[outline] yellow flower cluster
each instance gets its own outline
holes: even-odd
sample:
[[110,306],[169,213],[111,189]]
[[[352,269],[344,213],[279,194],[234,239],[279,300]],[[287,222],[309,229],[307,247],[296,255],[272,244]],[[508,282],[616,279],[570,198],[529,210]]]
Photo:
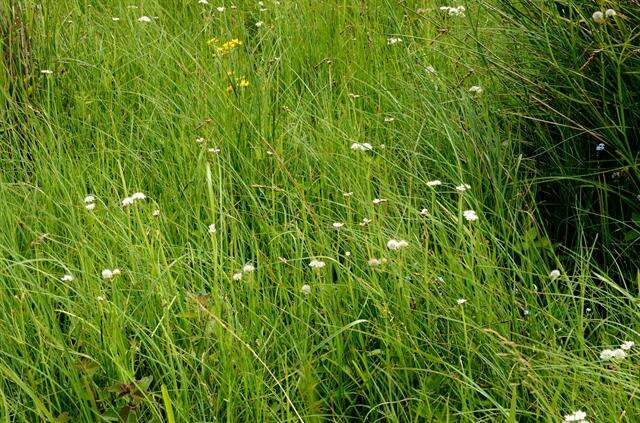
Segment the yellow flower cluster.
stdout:
[[208,45],[214,46],[218,55],[223,56],[228,54],[236,48],[237,46],[242,45],[242,41],[238,39],[232,39],[221,44],[220,45],[220,40],[214,37],[208,41]]
[[239,77],[235,82],[235,84],[230,84],[227,88],[227,92],[231,93],[235,91],[236,88],[244,88],[249,86],[250,84],[248,80],[244,77]]

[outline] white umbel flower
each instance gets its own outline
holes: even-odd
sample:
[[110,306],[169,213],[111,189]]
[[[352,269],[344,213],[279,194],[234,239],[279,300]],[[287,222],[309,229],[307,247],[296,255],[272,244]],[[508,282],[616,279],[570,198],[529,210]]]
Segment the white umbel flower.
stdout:
[[369,143],[359,143],[355,142],[357,143],[352,143],[351,148],[352,150],[357,151],[363,151],[363,152],[367,151],[372,150],[372,145]]
[[250,263],[248,263],[243,266],[242,271],[245,273],[250,273],[254,271],[255,269],[255,267]]
[[626,341],[622,343],[620,347],[623,350],[629,350],[635,346],[635,342],[631,341]]
[[142,16],[138,18],[139,23],[140,22],[147,23],[152,21],[152,19],[150,17],[146,16]]
[[209,0],[199,0],[198,3],[200,4],[207,5],[209,4],[208,1]]
[[387,199],[380,198],[376,198],[371,202],[375,205],[378,205],[387,202]]
[[619,348],[617,349],[604,349],[600,354],[600,358],[603,360],[620,360],[625,358],[626,357],[626,353],[623,349]]
[[549,275],[550,279],[553,281],[559,278],[561,275],[560,271],[557,269],[555,269],[551,271]]
[[334,229],[339,229],[343,227],[344,225],[344,223],[340,222],[335,222],[331,224]]
[[320,260],[314,259],[310,261],[309,265],[311,268],[318,269],[325,267],[325,262]]
[[471,210],[465,210],[463,213],[464,218],[468,221],[473,222],[478,220],[479,218],[475,211]]
[[300,290],[302,293],[307,295],[311,293],[311,286],[307,284],[303,284]]
[[462,184],[461,184],[456,187],[456,191],[460,192],[464,192],[472,187],[468,184],[464,183]]
[[242,279],[243,275],[243,273],[241,272],[237,272],[232,275],[232,279],[235,281],[240,281]]
[[146,199],[146,195],[144,193],[140,192],[136,192],[130,197],[135,201],[144,200]]
[[613,9],[608,9],[605,11],[605,15],[607,18],[611,18],[616,16],[617,14],[617,12]]
[[258,28],[262,27],[264,23],[263,21],[259,21],[255,23],[255,26]]
[[409,245],[407,241],[403,240],[399,240],[391,239],[386,244],[388,249],[393,250],[399,250],[405,248]]
[[456,301],[458,305],[462,305],[466,303],[467,301],[466,299],[462,298],[461,298]]
[[122,207],[126,207],[131,205],[133,204],[135,200],[134,201],[133,197],[126,197],[122,200],[121,205],[122,203]]
[[113,278],[114,275],[112,270],[108,269],[104,269],[103,271],[102,269],[101,275],[103,279],[108,280],[112,278]]
[[73,275],[69,274],[65,274],[59,279],[63,282],[70,282],[74,280],[75,279]]
[[483,88],[481,86],[477,86],[477,85],[469,88],[469,92],[473,93],[474,94],[479,94],[483,92]]
[[87,203],[93,203],[95,201],[95,197],[92,195],[87,195],[86,197],[85,195],[84,202]]
[[213,223],[208,226],[208,230],[209,234],[215,234],[217,230],[216,225]]
[[95,203],[87,203],[89,204],[85,204],[85,208],[86,210],[91,211],[95,209],[96,205]]
[[586,418],[586,412],[585,412],[581,410],[578,410],[571,414],[569,414],[564,416],[564,422],[586,423],[587,423]]
[[429,214],[428,209],[424,208],[420,210],[419,214],[422,216],[428,216]]
[[432,187],[440,186],[443,183],[439,180],[431,180],[433,181],[428,181],[426,184],[427,186]]
[[160,211],[161,210],[157,209],[152,212],[152,216],[156,217],[160,216]]
[[53,71],[52,70],[44,69],[39,72],[42,74],[49,75],[53,74]]
[[402,41],[402,39],[398,37],[389,37],[387,40],[387,44],[390,45],[392,45],[403,42]]

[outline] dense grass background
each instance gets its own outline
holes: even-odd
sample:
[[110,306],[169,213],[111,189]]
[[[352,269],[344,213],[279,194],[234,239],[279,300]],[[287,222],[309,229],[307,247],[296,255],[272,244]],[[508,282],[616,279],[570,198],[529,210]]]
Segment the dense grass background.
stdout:
[[[50,1],[2,0],[0,207],[0,417],[5,421],[347,421],[555,421],[581,408],[591,421],[638,421],[640,366],[633,347],[623,361],[601,361],[600,351],[639,337],[638,220],[638,4],[588,1],[467,3],[465,16],[449,17],[436,1],[245,1],[204,5],[194,1]],[[590,14],[612,6],[617,17],[596,25]],[[123,209],[121,200],[139,190],[148,198]],[[215,48],[233,38],[243,43],[223,56]],[[409,247],[394,252],[385,246],[389,239],[407,239]],[[257,267],[237,282],[232,276],[247,262]],[[122,274],[107,281],[100,276],[103,269],[121,268]],[[471,223],[462,217],[464,209],[476,210],[480,220]],[[352,151],[354,142],[373,144],[371,152]],[[97,208],[88,212],[82,199],[95,195]],[[321,270],[308,267],[312,258],[327,263]],[[387,259],[380,267],[368,266],[370,258]],[[455,187],[466,182],[471,188],[461,193]],[[603,153],[594,152],[599,142],[607,144]]]

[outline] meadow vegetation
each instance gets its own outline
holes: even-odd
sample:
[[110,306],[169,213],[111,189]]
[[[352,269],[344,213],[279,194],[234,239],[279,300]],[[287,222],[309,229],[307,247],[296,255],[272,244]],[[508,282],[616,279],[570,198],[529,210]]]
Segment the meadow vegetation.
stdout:
[[207,0],[0,0],[0,420],[6,422],[418,421],[629,422],[640,421],[640,296],[640,73],[640,4],[631,0],[486,0],[451,4],[434,0],[238,0],[234,2]]

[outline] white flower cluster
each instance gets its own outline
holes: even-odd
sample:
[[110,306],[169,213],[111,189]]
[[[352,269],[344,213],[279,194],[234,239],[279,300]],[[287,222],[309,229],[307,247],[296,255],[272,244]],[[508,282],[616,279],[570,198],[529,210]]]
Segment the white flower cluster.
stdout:
[[132,195],[123,199],[121,203],[123,208],[131,205],[135,203],[137,201],[141,201],[146,199],[146,195],[141,192],[137,192]]
[[583,410],[578,410],[571,414],[569,414],[564,416],[564,422],[586,423],[589,423],[586,419],[586,414]]
[[351,149],[355,151],[367,151],[372,150],[372,145],[369,143],[354,143],[351,145]]
[[85,208],[90,211],[94,210],[96,206],[95,201],[95,197],[92,195],[88,195],[84,198]]
[[466,9],[464,6],[453,7],[447,6],[443,6],[439,9],[444,12],[445,12],[450,16],[464,16],[464,11],[465,13]]
[[592,17],[593,21],[600,24],[604,23],[606,18],[612,18],[616,16],[617,12],[613,9],[607,9],[604,13],[600,11],[597,11],[593,13]]

